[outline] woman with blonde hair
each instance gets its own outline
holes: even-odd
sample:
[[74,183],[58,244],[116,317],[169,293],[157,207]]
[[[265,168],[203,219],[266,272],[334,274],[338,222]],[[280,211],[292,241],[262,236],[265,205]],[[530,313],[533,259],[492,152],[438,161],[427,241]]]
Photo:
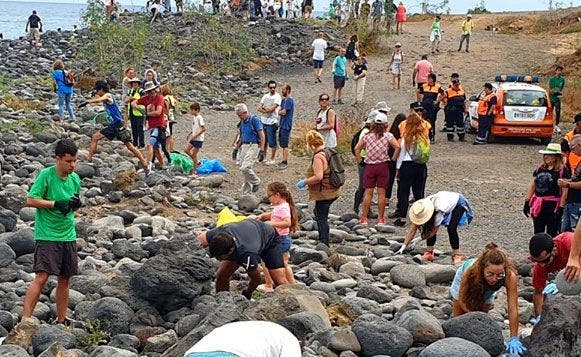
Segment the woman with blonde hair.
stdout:
[[571,175],[570,171],[566,166],[561,150],[561,146],[556,143],[549,143],[545,149],[538,152],[543,155],[543,162],[533,173],[533,179],[529,187],[523,209],[524,216],[532,216],[534,227],[534,233],[541,233],[545,232],[554,238],[559,232],[563,209],[567,201],[567,197],[568,187],[558,187],[558,179],[568,179]]
[[330,169],[327,155],[325,149],[325,144],[323,136],[316,131],[310,130],[306,135],[307,145],[313,153],[311,163],[307,170],[307,178],[297,181],[297,189],[303,189],[307,188],[309,193],[309,200],[315,201],[314,213],[318,228],[320,242],[329,245],[329,228],[328,217],[331,204],[340,196],[341,192],[340,188],[337,188],[332,185],[330,179]]
[[489,243],[477,259],[472,258],[463,263],[456,272],[450,291],[453,302],[453,316],[459,316],[468,312],[479,311],[487,313],[491,308],[498,290],[504,286],[506,290],[510,336],[506,351],[511,354],[523,354],[526,350],[518,337],[519,316],[518,307],[518,275],[507,253],[494,243]]
[[66,74],[64,68],[64,62],[59,58],[54,62],[53,66],[53,70],[52,77],[54,81],[56,87],[56,91],[58,96],[58,112],[61,120],[64,120],[64,109],[66,109],[69,115],[69,119],[75,120],[75,115],[73,109],[71,105],[71,101],[73,93],[73,89],[74,85],[69,83],[66,78]]

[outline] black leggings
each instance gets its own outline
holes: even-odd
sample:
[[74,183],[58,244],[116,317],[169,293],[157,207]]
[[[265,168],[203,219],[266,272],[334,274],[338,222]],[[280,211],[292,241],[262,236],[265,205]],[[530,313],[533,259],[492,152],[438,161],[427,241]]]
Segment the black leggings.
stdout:
[[314,213],[318,228],[319,237],[319,241],[329,246],[329,233],[330,229],[328,219],[331,204],[336,200],[336,198],[328,200],[321,200],[315,201]]
[[[453,250],[459,249],[459,236],[457,230],[460,221],[462,217],[466,210],[463,206],[457,205],[452,211],[450,221],[447,228],[449,239],[450,244]],[[427,246],[434,246],[436,241],[436,235],[434,235],[427,239]]]
[[534,230],[534,234],[547,232],[551,237],[555,237],[558,234],[561,222],[561,217],[556,214],[555,210],[557,202],[545,202],[542,207],[538,217],[533,218]]
[[359,178],[358,186],[355,192],[354,203],[353,210],[358,213],[359,213],[360,207],[363,200],[365,190],[363,186],[363,178],[364,174],[365,164],[364,162],[360,162],[357,167],[358,171],[358,180]]
[[[159,128],[158,132],[158,136],[159,135],[157,139],[159,143],[160,148],[161,148],[166,158],[168,163],[171,163],[171,157],[169,152],[167,149],[167,137],[166,133],[165,128]],[[156,162],[155,161],[155,155],[153,155],[152,159],[152,163]]]
[[136,117],[130,114],[130,119],[132,132],[133,144],[136,147],[142,148],[145,146],[144,137],[144,117]]
[[399,171],[400,179],[398,183],[397,199],[398,199],[397,207],[400,217],[406,217],[409,204],[409,194],[411,188],[415,201],[424,198],[425,185],[427,177],[427,165],[416,163],[412,161],[403,161]]
[[396,162],[391,160],[388,162],[389,168],[389,173],[390,173],[388,182],[388,186],[386,192],[386,198],[390,199],[392,195],[393,191],[393,187],[395,182],[396,172]]

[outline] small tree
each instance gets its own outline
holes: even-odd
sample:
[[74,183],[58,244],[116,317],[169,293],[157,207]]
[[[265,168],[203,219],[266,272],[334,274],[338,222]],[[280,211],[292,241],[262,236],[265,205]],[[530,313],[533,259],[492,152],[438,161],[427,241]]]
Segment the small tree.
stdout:
[[82,21],[85,25],[90,27],[95,28],[103,24],[107,19],[105,11],[105,3],[101,0],[87,0],[87,7],[83,13],[81,17]]

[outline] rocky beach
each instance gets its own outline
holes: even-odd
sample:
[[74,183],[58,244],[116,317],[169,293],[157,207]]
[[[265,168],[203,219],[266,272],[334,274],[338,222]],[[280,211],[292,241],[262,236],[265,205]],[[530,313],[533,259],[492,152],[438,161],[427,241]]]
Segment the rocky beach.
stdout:
[[[54,164],[53,149],[59,138],[72,138],[80,148],[77,172],[82,180],[81,207],[76,213],[79,275],[72,277],[68,316],[85,323],[82,327],[66,327],[50,324],[56,315],[55,296],[56,277],[50,277],[33,314],[39,327],[28,350],[14,345],[0,345],[0,356],[81,357],[124,357],[145,356],[182,357],[188,349],[215,328],[234,321],[267,320],[282,324],[302,342],[303,356],[401,356],[416,357],[504,356],[509,333],[506,291],[501,289],[489,314],[474,312],[453,318],[449,288],[456,271],[446,239],[441,236],[436,248],[437,258],[429,264],[420,258],[424,247],[419,245],[406,255],[395,255],[402,245],[404,230],[389,225],[363,226],[350,208],[356,183],[356,168],[348,167],[345,193],[331,210],[331,248],[318,243],[317,225],[304,193],[297,193],[300,230],[292,234],[291,263],[298,284],[277,287],[273,293],[255,293],[250,302],[240,294],[249,278],[241,269],[234,276],[230,292],[214,293],[214,281],[217,264],[200,245],[196,235],[215,226],[216,215],[226,207],[239,214],[256,215],[271,209],[264,192],[245,196],[239,194],[241,175],[228,157],[236,120],[232,107],[239,101],[256,104],[270,78],[291,83],[300,103],[296,121],[310,121],[316,109],[316,96],[328,87],[313,88],[307,51],[316,31],[323,30],[334,50],[345,43],[347,36],[332,24],[261,20],[239,25],[252,47],[254,70],[233,71],[205,70],[189,57],[165,61],[160,74],[181,89],[177,95],[182,103],[199,102],[208,121],[210,141],[201,155],[222,160],[230,170],[226,174],[190,177],[176,167],[146,175],[138,170],[137,162],[119,142],[103,141],[92,163],[86,161],[91,135],[101,126],[92,122],[96,110],[77,111],[77,121],[59,120],[54,105],[57,101],[49,80],[54,58],[63,57],[79,74],[74,107],[90,96],[91,79],[112,75],[98,72],[93,62],[78,55],[93,35],[88,31],[43,33],[43,46],[35,50],[24,40],[0,41],[0,95],[5,98],[0,107],[0,337],[6,337],[20,319],[24,295],[34,276],[32,267],[35,245],[33,236],[35,208],[26,207],[26,195],[40,169]],[[475,256],[488,241],[496,241],[513,255],[519,275],[519,333],[528,349],[528,356],[581,356],[581,295],[546,297],[541,322],[533,327],[531,262],[525,259],[533,224],[522,217],[519,206],[536,164],[538,144],[529,142],[489,146],[489,153],[441,140],[430,163],[429,192],[447,188],[462,191],[475,204],[477,216],[475,223],[461,231],[464,255]],[[160,32],[173,34],[176,47],[197,41],[203,20],[167,15],[158,26]],[[264,182],[279,180],[294,188],[310,159],[292,156],[287,172],[261,166],[257,170]],[[370,63],[377,68],[376,78],[369,82],[369,107],[385,97],[388,75],[384,56],[371,56]],[[542,53],[534,61],[522,57],[528,49],[520,48],[502,70],[555,61],[551,53]],[[405,110],[413,92],[411,88],[389,93],[387,101],[396,112]],[[419,26],[411,23],[406,37],[411,58],[422,52]],[[468,86],[476,88],[483,78],[468,70],[472,63],[462,64]],[[181,136],[176,147],[181,148],[190,123],[184,121],[176,124]],[[438,65],[442,78],[456,69],[448,65]],[[163,53],[148,53],[143,62],[162,57]],[[524,39],[512,37],[502,46],[508,46]],[[485,64],[482,71],[494,72],[494,64]],[[533,37],[528,46],[538,45],[542,40]],[[450,153],[464,152],[457,162]],[[476,162],[481,172],[470,176]],[[475,51],[486,42],[473,44]],[[448,51],[445,58],[456,55]]]

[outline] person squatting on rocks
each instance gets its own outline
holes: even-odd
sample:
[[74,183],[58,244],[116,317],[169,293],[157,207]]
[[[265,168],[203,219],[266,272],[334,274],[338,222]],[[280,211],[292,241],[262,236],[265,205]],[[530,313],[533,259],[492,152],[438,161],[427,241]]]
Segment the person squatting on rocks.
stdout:
[[145,148],[145,136],[144,132],[145,116],[146,109],[144,105],[140,105],[135,108],[131,108],[131,101],[139,99],[143,95],[143,91],[141,88],[141,82],[139,78],[134,77],[134,78],[129,79],[128,83],[130,87],[125,100],[126,110],[131,126],[133,142],[133,146],[141,149]]
[[[561,189],[567,189],[566,201],[564,207],[561,219],[561,232],[572,231],[577,224],[581,215],[581,165],[577,164],[576,166],[571,168],[572,172],[571,179],[559,178],[557,183]],[[576,135],[571,138],[568,148],[570,152],[581,156],[581,135]]]
[[527,350],[523,345],[518,336],[519,317],[518,292],[518,275],[507,253],[501,249],[494,243],[488,243],[477,259],[471,257],[458,268],[450,288],[450,294],[452,298],[453,309],[452,316],[456,317],[472,311],[480,311],[488,313],[492,306],[498,290],[504,286],[506,289],[510,338],[507,345],[506,353],[523,355]]
[[444,95],[444,90],[440,84],[436,82],[437,78],[435,73],[430,73],[428,76],[428,81],[420,86],[417,91],[419,99],[425,112],[425,119],[429,121],[431,125],[430,134],[430,141],[435,142],[436,123],[438,111],[440,110],[440,103],[443,99]]
[[[290,234],[296,232],[299,227],[298,216],[292,195],[286,186],[280,182],[273,182],[268,185],[266,192],[269,201],[273,207],[272,211],[260,214],[257,219],[266,223],[274,227],[277,233],[283,255],[285,273],[286,279],[289,284],[295,284],[294,274],[292,269],[288,264],[290,257],[290,249],[292,242]],[[266,292],[273,292],[273,281],[263,263],[261,264],[263,273],[264,271],[265,283],[262,290]]]
[[286,83],[281,86],[281,93],[283,98],[278,113],[280,117],[279,138],[279,144],[282,150],[282,160],[276,167],[283,170],[288,167],[289,145],[293,124],[295,102],[291,95],[291,86]]
[[438,230],[442,226],[447,228],[450,244],[453,250],[452,260],[453,264],[459,264],[462,260],[459,248],[459,236],[457,231],[458,227],[470,223],[473,218],[473,213],[472,208],[467,199],[461,194],[455,192],[441,191],[422,199],[414,202],[410,209],[409,216],[412,224],[398,253],[403,253],[410,244],[415,245],[419,240],[414,237],[419,229],[421,233],[420,238],[427,241],[427,248],[423,255],[424,261],[432,261],[434,258],[434,247]]
[[346,60],[345,55],[346,51],[345,48],[341,48],[338,55],[335,58],[332,65],[333,83],[334,87],[333,96],[333,104],[343,104],[341,97],[342,93],[342,89],[344,88],[347,77],[346,66]]
[[69,285],[71,277],[77,274],[78,268],[78,262],[74,211],[81,207],[80,195],[81,181],[78,175],[74,172],[77,164],[77,153],[78,149],[74,141],[70,139],[62,139],[57,142],[55,148],[55,165],[41,170],[38,174],[28,194],[26,201],[27,206],[36,208],[34,236],[35,240],[35,248],[33,269],[35,276],[27,291],[24,301],[21,321],[4,341],[3,344],[16,344],[26,349],[30,347],[32,337],[38,327],[32,318],[33,312],[45,285],[50,275],[57,275],[56,298],[56,323],[69,325],[70,321],[66,317],[69,295]]
[[276,323],[268,321],[239,321],[228,323],[216,328],[206,335],[187,351],[183,357],[235,357],[242,356],[265,357],[301,357],[302,354],[299,342],[295,336],[284,327]]
[[559,187],[558,182],[559,179],[569,179],[571,175],[569,170],[566,166],[563,157],[562,158],[560,144],[552,143],[547,145],[546,149],[538,151],[543,155],[543,162],[533,173],[533,179],[529,187],[523,207],[523,214],[528,217],[532,216],[534,227],[534,233],[546,232],[552,237],[556,236],[560,230],[561,226],[561,218],[568,194],[568,187]]
[[240,222],[230,223],[214,229],[201,233],[198,237],[200,243],[203,248],[208,248],[209,255],[219,260],[220,264],[216,273],[216,292],[229,291],[231,276],[241,267],[245,268],[250,280],[247,287],[242,293],[249,301],[253,293],[260,283],[261,279],[259,267],[261,261],[263,261],[276,287],[287,283],[286,272],[281,244],[282,244],[274,227],[263,222],[251,219],[247,219]]
[[479,100],[477,109],[478,121],[478,133],[473,144],[476,145],[482,145],[486,144],[489,134],[490,129],[493,121],[494,108],[497,103],[497,98],[493,90],[493,86],[489,83],[485,83],[483,89],[484,87],[484,92]]
[[198,152],[202,147],[205,139],[205,135],[206,129],[204,118],[200,114],[201,108],[199,103],[195,102],[190,105],[190,111],[192,127],[191,131],[186,138],[187,143],[184,151],[193,161],[194,166],[189,174],[192,175],[194,174],[196,169],[201,163],[198,158]]
[[54,62],[53,66],[53,70],[52,77],[55,84],[58,97],[58,111],[60,119],[63,120],[65,119],[64,114],[65,107],[69,115],[69,120],[74,120],[76,119],[71,103],[73,93],[74,83],[69,83],[67,80],[67,75],[65,72],[64,65],[63,61],[59,58]]
[[325,150],[325,144],[323,136],[318,131],[310,130],[306,135],[306,141],[309,148],[313,153],[311,164],[307,169],[306,178],[302,179],[297,182],[297,189],[303,189],[307,188],[309,193],[309,200],[315,201],[314,213],[317,224],[320,242],[329,246],[329,233],[330,229],[328,219],[331,204],[341,195],[341,189],[332,185],[330,179],[330,170],[329,159]]
[[553,238],[546,233],[537,233],[530,238],[529,245],[530,260],[534,263],[532,274],[532,284],[534,289],[533,298],[534,311],[536,315],[535,324],[539,322],[542,310],[544,295],[553,294],[558,294],[558,289],[555,283],[547,284],[548,274],[557,272],[566,267],[571,251],[574,234],[570,232],[565,232]]
[[140,162],[146,173],[148,172],[147,163],[141,153],[132,143],[131,133],[125,128],[126,124],[123,119],[121,112],[115,100],[109,91],[109,86],[105,80],[100,80],[95,83],[94,89],[97,93],[98,97],[89,100],[81,104],[79,108],[83,107],[89,104],[97,104],[102,103],[104,108],[111,120],[108,126],[93,134],[87,160],[91,162],[97,149],[98,142],[104,138],[111,140],[117,139],[123,143],[126,147]]
[[325,57],[325,53],[328,46],[327,42],[324,38],[324,32],[319,32],[316,39],[312,43],[311,47],[313,67],[314,69],[315,83],[322,83],[320,77],[322,73]]
[[337,140],[336,125],[337,115],[334,109],[331,108],[329,94],[324,93],[319,96],[319,100],[320,108],[317,113],[316,122],[316,130],[321,134],[324,139],[324,144],[326,148],[335,148],[337,145]]
[[258,191],[261,181],[254,171],[253,166],[257,160],[263,161],[265,156],[265,135],[261,121],[256,115],[251,115],[248,111],[246,104],[239,103],[235,107],[235,111],[240,121],[240,139],[237,143],[237,148],[239,152],[241,164],[240,169],[244,176],[244,182],[242,186],[242,193],[247,194]]
[[[258,110],[261,114],[260,118],[265,134],[267,147],[270,149],[271,155],[270,159],[266,160],[265,165],[274,165],[277,147],[277,133],[279,125],[279,116],[278,111],[282,101],[280,94],[276,92],[276,81],[270,80],[267,85],[268,87],[268,92],[261,99]],[[265,146],[265,156],[267,149]]]
[[28,34],[28,39],[31,45],[39,47],[40,45],[40,35],[42,31],[42,23],[41,18],[37,15],[37,11],[33,10],[27,21],[26,25],[25,30]]
[[461,27],[462,33],[459,46],[457,51],[459,52],[463,49],[462,48],[464,41],[466,41],[466,48],[465,50],[468,54],[469,50],[470,38],[471,34],[474,29],[474,24],[472,20],[472,16],[471,14],[467,14],[466,19],[462,22]]
[[358,142],[354,150],[357,162],[363,161],[361,154],[362,149],[366,149],[365,166],[363,176],[363,185],[365,189],[362,212],[360,219],[360,224],[368,224],[368,220],[367,216],[370,208],[374,189],[377,188],[378,204],[378,224],[386,224],[385,216],[386,200],[387,200],[385,191],[388,185],[390,174],[396,174],[389,172],[389,163],[390,159],[388,152],[390,145],[395,151],[391,159],[395,161],[399,154],[400,146],[398,142],[391,133],[387,131],[388,127],[388,120],[386,115],[378,112],[375,116],[368,133]]
[[443,94],[443,100],[445,104],[444,112],[445,114],[445,130],[447,134],[447,141],[454,141],[454,133],[458,134],[459,141],[466,142],[465,135],[464,113],[467,111],[466,102],[466,96],[463,88],[461,88],[459,79],[453,79],[450,87],[445,90]]

